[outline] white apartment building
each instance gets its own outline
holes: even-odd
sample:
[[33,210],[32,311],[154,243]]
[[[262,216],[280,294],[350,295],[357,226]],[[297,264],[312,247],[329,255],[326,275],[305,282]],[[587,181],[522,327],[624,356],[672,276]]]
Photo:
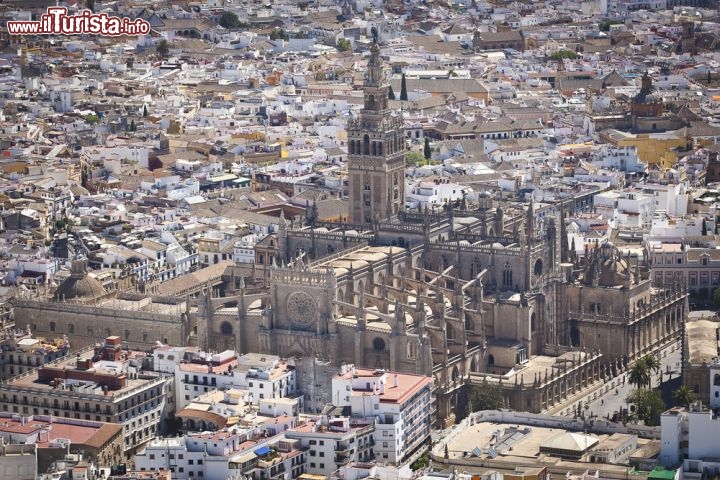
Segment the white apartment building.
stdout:
[[173,479],[182,480],[225,480],[229,478],[239,478],[288,480],[299,477],[304,471],[306,452],[301,451],[297,440],[288,439],[281,435],[268,438],[258,429],[248,429],[232,428],[219,431],[190,434],[182,437],[157,439],[149,443],[144,450],[136,456],[136,470],[147,471],[171,470]]
[[300,393],[297,387],[295,367],[274,355],[248,354],[238,356],[236,352],[229,350],[213,355],[202,352],[188,352],[181,363],[175,365],[175,388],[178,411],[190,404],[195,397],[213,390],[239,389],[246,392],[245,400],[256,405],[262,400],[282,398]]
[[598,167],[612,169],[616,169],[624,172],[633,173],[643,173],[647,167],[647,163],[640,161],[635,146],[624,146],[624,147],[608,145],[603,145],[592,155],[592,165]]
[[711,440],[720,437],[720,420],[712,410],[703,407],[702,402],[697,402],[688,408],[676,407],[664,412],[661,417],[661,450],[658,459],[659,463],[666,467],[673,467],[681,465],[683,470],[681,478],[697,480],[704,477],[705,468],[716,471],[720,468],[720,443]]
[[179,244],[174,243],[167,246],[166,255],[166,259],[167,265],[171,266],[173,270],[167,279],[183,275],[189,272],[197,262],[197,254],[189,252]]
[[451,182],[447,179],[437,179],[434,181],[420,181],[413,184],[406,184],[406,204],[411,208],[439,205],[443,205],[449,202],[454,202],[462,200],[463,194],[470,195],[473,193],[472,189],[454,182]]
[[122,424],[124,429],[126,455],[130,456],[136,448],[154,438],[172,393],[167,378],[152,372],[141,371],[145,353],[122,350],[120,336],[110,336],[99,346],[60,359],[8,380],[0,386],[0,411],[31,415],[49,415]]
[[306,450],[306,471],[310,474],[329,476],[337,470],[351,462],[360,462],[372,460],[374,444],[373,435],[374,430],[372,422],[353,423],[347,418],[308,420],[305,424],[285,432],[286,438],[299,440],[301,449]]
[[149,157],[148,148],[144,146],[94,146],[83,150],[83,155],[81,158],[81,164],[94,164],[101,163],[109,172],[118,173],[122,164],[130,162],[136,163],[139,168],[148,168],[149,165],[148,160]]
[[261,235],[252,234],[244,236],[234,243],[234,254],[233,259],[235,263],[242,263],[251,264],[255,262],[255,254],[254,245],[265,236]]
[[594,210],[605,218],[611,221],[614,228],[628,227],[640,229],[650,227],[654,210],[653,205],[653,196],[635,191],[607,191],[595,195],[594,200]]
[[612,229],[606,220],[602,219],[582,218],[576,218],[571,221],[566,228],[568,240],[568,245],[571,250],[574,248],[575,253],[580,257],[590,253],[594,249],[600,247],[609,241],[612,233]]
[[688,213],[688,206],[690,197],[684,184],[644,184],[642,187],[643,192],[653,196],[653,203],[652,207],[654,212],[665,212],[668,216],[682,217]]
[[710,408],[715,409],[720,408],[720,357],[716,357],[709,366],[709,381],[710,399],[709,404]]
[[712,233],[715,229],[715,222],[711,219],[705,218],[701,215],[686,215],[682,217],[672,217],[660,212],[653,217],[648,239],[654,241],[680,242],[688,236],[701,236],[703,231],[703,222],[708,233]]
[[2,353],[0,353],[0,379],[6,379],[26,372],[67,355],[70,350],[70,343],[66,337],[57,339],[53,342],[33,338],[29,331],[7,329],[0,333],[0,346]]
[[385,463],[397,464],[402,462],[428,439],[431,431],[430,422],[432,410],[432,379],[428,377],[375,370],[357,369],[352,365],[342,367],[341,373],[332,379],[332,404],[339,407],[350,406],[352,418],[360,418],[373,421],[375,429],[373,450],[377,461]]

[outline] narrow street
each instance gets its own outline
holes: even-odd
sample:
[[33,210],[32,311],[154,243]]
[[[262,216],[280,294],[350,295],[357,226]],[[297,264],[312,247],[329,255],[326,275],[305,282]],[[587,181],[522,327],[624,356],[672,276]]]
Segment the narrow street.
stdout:
[[[625,400],[628,395],[635,387],[628,383],[629,370],[618,377],[615,382],[620,384],[615,388],[611,388],[609,384],[596,391],[597,397],[593,394],[586,396],[582,402],[582,408],[586,417],[608,417],[612,418],[613,414],[628,406]],[[674,342],[660,352],[661,362],[661,368],[658,374],[653,373],[653,388],[658,388],[662,383],[680,377],[680,359],[681,355],[680,340]]]

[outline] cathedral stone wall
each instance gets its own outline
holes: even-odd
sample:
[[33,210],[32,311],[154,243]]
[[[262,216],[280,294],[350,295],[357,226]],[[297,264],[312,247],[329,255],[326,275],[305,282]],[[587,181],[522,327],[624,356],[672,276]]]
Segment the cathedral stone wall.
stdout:
[[309,231],[295,231],[288,235],[286,240],[287,250],[285,260],[296,258],[302,252],[309,254],[310,258],[318,258],[356,246],[363,245],[367,245],[368,241],[372,239],[372,235],[350,234],[341,232],[325,233],[312,233]]
[[570,310],[574,312],[599,313],[604,315],[623,316],[633,309],[650,302],[651,298],[650,288],[651,284],[649,280],[636,288],[628,289],[617,286],[609,287],[568,284],[564,288],[564,293]]
[[15,321],[20,325],[29,325],[35,335],[47,338],[53,338],[67,334],[72,340],[73,348],[79,348],[91,345],[110,335],[118,335],[132,348],[146,348],[160,341],[166,344],[183,345],[187,343],[187,327],[184,314],[170,315],[157,313],[141,312],[57,302],[47,302],[24,300],[17,300],[14,306]]

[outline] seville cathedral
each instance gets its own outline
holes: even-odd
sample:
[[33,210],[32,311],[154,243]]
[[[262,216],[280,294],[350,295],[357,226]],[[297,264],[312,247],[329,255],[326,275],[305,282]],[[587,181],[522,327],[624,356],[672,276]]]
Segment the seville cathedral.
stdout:
[[563,218],[588,206],[572,199],[541,220],[533,203],[481,196],[477,205],[465,202],[440,212],[404,210],[405,140],[401,115],[388,109],[388,92],[378,45],[373,45],[364,86],[364,106],[359,116],[348,122],[348,152],[351,223],[324,223],[310,216],[303,227],[280,216],[279,229],[263,244],[273,264],[243,268],[230,264],[219,264],[188,275],[197,275],[186,289],[173,296],[155,296],[134,292],[108,292],[88,279],[82,260],[75,260],[71,277],[47,298],[17,298],[13,309],[17,325],[29,325],[39,336],[71,335],[75,344],[90,344],[109,333],[121,336],[129,345],[148,348],[158,340],[172,344],[194,343],[206,349],[275,354],[285,357],[321,358],[335,367],[344,364],[434,376],[437,423],[444,426],[454,421],[467,384],[500,384],[508,408],[538,412],[552,407],[595,381],[615,375],[627,363],[660,347],[679,334],[688,309],[686,291],[679,285],[652,284],[646,261],[624,256],[610,244],[590,251],[581,259],[569,251]]

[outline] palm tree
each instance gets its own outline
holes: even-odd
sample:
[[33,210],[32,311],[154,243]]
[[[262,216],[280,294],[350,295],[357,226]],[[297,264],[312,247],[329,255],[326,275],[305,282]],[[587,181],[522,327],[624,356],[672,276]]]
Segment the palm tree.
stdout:
[[651,385],[652,379],[651,374],[653,373],[657,374],[660,370],[661,366],[661,362],[656,356],[652,355],[647,355],[640,360],[640,361],[644,363],[647,369],[648,373],[648,388],[651,388],[653,386]]
[[659,371],[661,366],[660,361],[656,356],[652,355],[647,355],[641,359],[645,363],[649,370],[651,370],[658,374]]
[[689,406],[694,400],[694,393],[687,385],[682,385],[675,391],[673,395],[676,406]]
[[646,363],[641,359],[634,364],[630,371],[629,376],[628,382],[638,388],[643,388],[650,384],[651,379],[650,372],[648,368]]

